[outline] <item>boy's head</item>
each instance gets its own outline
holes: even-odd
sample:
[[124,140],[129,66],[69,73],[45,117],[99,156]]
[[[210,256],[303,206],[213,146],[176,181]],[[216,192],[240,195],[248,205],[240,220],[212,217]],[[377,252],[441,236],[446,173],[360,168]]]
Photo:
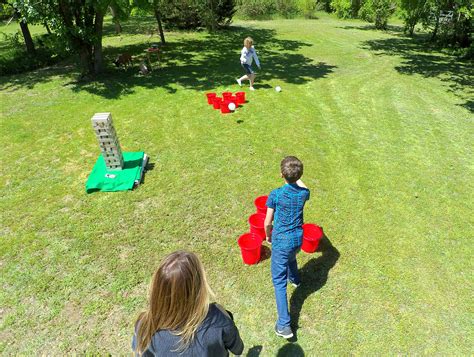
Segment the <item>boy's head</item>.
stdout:
[[282,160],[280,165],[282,177],[289,183],[294,183],[300,179],[303,174],[303,164],[297,157],[293,156],[287,156]]
[[244,46],[247,48],[249,48],[253,46],[253,39],[250,37],[248,37],[244,39]]

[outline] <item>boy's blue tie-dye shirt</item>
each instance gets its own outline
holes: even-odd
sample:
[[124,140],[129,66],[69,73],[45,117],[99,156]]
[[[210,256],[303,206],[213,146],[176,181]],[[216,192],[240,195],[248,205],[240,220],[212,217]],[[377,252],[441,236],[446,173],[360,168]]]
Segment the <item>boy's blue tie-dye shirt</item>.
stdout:
[[285,185],[272,191],[268,197],[266,206],[275,210],[272,235],[272,249],[281,249],[290,250],[301,246],[303,233],[302,227],[303,223],[303,211],[305,203],[310,197],[310,193],[309,189],[300,187],[295,183]]

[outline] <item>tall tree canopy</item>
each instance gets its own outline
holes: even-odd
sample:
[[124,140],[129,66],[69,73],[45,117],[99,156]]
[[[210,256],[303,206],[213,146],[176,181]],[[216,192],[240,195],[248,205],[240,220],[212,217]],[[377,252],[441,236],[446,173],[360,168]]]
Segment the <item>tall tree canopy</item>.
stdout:
[[99,74],[103,69],[102,38],[103,23],[104,17],[107,10],[112,0],[44,0],[40,1],[30,0],[15,0],[15,6],[30,23],[37,23],[46,24],[54,32],[65,40],[79,55],[84,74]]

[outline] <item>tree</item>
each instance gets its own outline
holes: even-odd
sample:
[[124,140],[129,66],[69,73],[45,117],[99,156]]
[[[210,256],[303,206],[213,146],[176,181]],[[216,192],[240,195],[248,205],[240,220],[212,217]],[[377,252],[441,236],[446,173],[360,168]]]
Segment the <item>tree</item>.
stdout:
[[109,9],[112,16],[112,21],[114,22],[116,35],[122,32],[121,21],[125,21],[129,19],[131,11],[131,4],[129,0],[111,0],[110,2]]
[[474,14],[474,6],[471,0],[427,0],[425,7],[426,9],[422,16],[421,21],[424,27],[431,30],[431,39],[441,42],[442,44],[457,45],[464,47],[469,47],[472,42],[472,38]]
[[18,10],[15,9],[15,14],[18,19],[22,33],[25,43],[27,51],[30,55],[35,53],[35,48],[33,40],[27,23],[25,19],[21,17],[21,15]]
[[20,27],[24,40],[27,51],[30,55],[35,53],[35,48],[33,40],[27,23],[25,18],[21,14],[17,7],[15,2],[10,1],[6,0],[0,0],[0,5],[3,13],[10,15],[14,18],[16,18],[19,23]]
[[160,37],[161,44],[163,45],[166,43],[164,33],[162,22],[162,17],[161,12],[162,2],[159,0],[153,0],[153,12],[158,26],[158,30]]
[[427,0],[401,0],[400,6],[402,11],[402,17],[405,23],[405,32],[408,32],[410,36],[413,36],[415,27],[418,22],[425,17],[429,16],[429,8],[427,5]]
[[162,15],[163,11],[166,11],[167,1],[165,0],[132,0],[132,7],[138,9],[148,12],[153,13],[154,16],[157,22],[157,27],[160,38],[161,44],[163,45],[166,43],[165,38],[162,21]]
[[51,31],[68,42],[71,46],[79,55],[80,62],[83,70],[83,75],[93,75],[102,72],[103,68],[102,42],[103,22],[105,13],[112,0],[46,0],[40,1],[20,0],[16,0],[15,4],[22,16],[32,23],[46,23],[50,25]]

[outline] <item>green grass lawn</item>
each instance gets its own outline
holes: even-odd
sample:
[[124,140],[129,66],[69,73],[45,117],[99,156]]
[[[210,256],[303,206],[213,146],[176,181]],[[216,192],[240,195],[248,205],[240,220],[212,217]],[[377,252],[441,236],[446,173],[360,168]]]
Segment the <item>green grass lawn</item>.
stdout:
[[[200,254],[218,301],[233,312],[249,356],[383,355],[406,354],[471,355],[473,340],[473,148],[473,65],[439,53],[422,41],[404,37],[397,29],[381,33],[358,21],[342,21],[322,14],[318,20],[237,21],[230,30],[218,34],[196,33],[168,33],[162,68],[143,78],[137,75],[138,69],[115,70],[110,62],[117,53],[128,51],[137,56],[158,37],[146,33],[154,24],[151,18],[128,23],[122,36],[115,36],[109,23],[104,43],[109,72],[94,82],[78,82],[76,67],[66,64],[1,79],[0,176],[1,325],[0,350],[3,354],[129,353],[134,321],[145,304],[150,277],[163,255],[183,247]],[[313,192],[305,210],[305,220],[322,225],[327,237],[321,253],[298,255],[304,285],[288,289],[298,341],[291,345],[273,334],[276,311],[268,259],[255,266],[243,266],[236,239],[248,229],[247,218],[254,210],[253,199],[283,184],[279,176],[279,160],[289,154],[298,156],[306,165],[303,179]],[[100,151],[89,120],[95,112],[111,112],[124,151],[145,150],[154,166],[138,189],[130,192],[85,194],[85,181]],[[254,92],[246,92],[249,102],[234,114],[223,116],[205,103],[205,91],[239,90],[234,78],[240,75],[239,53],[244,36],[253,36],[263,66]],[[281,94],[272,90],[277,84],[283,88]]]

